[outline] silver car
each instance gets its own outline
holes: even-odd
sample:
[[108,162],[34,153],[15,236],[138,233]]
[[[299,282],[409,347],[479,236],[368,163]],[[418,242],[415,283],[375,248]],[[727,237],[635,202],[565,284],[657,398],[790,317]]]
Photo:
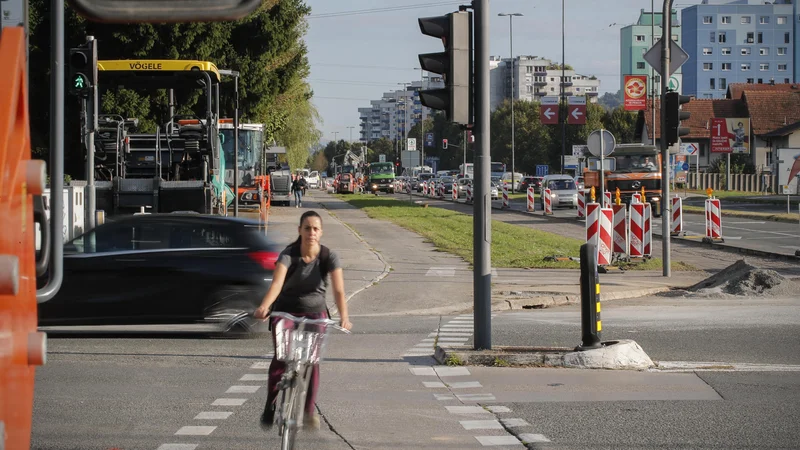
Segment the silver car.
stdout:
[[549,189],[550,193],[551,203],[553,207],[566,207],[577,208],[577,201],[578,190],[574,178],[567,175],[547,175],[542,181],[542,209],[544,209],[544,189]]

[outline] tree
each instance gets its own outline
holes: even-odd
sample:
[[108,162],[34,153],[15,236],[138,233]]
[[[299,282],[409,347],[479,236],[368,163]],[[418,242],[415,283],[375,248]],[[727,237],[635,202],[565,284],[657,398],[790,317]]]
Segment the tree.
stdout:
[[[534,173],[537,164],[550,164],[548,153],[552,138],[548,127],[540,123],[540,103],[519,100],[514,102],[515,136],[515,167],[517,172]],[[492,113],[491,120],[492,139],[491,148],[492,161],[504,162],[511,171],[511,102],[507,99]]]
[[317,171],[322,172],[327,171],[329,166],[329,162],[325,155],[324,151],[317,151],[312,157],[311,169]]
[[619,90],[613,94],[609,92],[604,93],[598,100],[599,104],[608,110],[611,110],[618,107],[622,105],[621,96],[621,91]]
[[602,120],[603,127],[612,133],[615,137],[618,143],[632,143],[636,142],[635,137],[635,129],[637,116],[635,112],[625,110],[623,106],[619,106],[606,112]]
[[[275,139],[287,149],[287,159],[291,169],[304,168],[309,158],[309,150],[318,143],[322,133],[317,129],[317,124],[320,120],[319,114],[314,105],[307,98],[305,101],[287,102],[286,119],[283,126],[275,132]],[[303,85],[292,90],[311,92],[306,82],[299,82]]]

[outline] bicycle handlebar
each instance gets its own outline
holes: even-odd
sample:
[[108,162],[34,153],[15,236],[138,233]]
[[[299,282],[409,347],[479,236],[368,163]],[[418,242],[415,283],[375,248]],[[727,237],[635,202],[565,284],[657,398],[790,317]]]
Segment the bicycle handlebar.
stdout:
[[290,320],[296,323],[304,323],[314,325],[325,325],[330,326],[343,332],[349,334],[352,332],[340,326],[337,321],[325,318],[326,319],[310,319],[303,317],[299,317],[283,312],[271,312],[270,315],[272,317],[278,317]]

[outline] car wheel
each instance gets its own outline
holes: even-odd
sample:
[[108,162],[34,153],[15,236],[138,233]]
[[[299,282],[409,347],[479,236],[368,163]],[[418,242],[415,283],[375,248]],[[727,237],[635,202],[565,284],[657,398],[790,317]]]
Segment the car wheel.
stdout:
[[255,337],[258,333],[266,332],[266,324],[251,317],[263,295],[256,288],[248,286],[224,286],[211,293],[206,301],[203,313],[203,322],[216,325],[217,330],[213,333],[223,337],[234,338]]

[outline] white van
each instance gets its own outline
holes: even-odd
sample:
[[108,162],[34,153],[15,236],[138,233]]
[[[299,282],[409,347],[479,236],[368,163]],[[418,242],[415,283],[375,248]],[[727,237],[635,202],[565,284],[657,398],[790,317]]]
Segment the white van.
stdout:
[[307,175],[306,180],[307,184],[310,189],[319,189],[320,187],[320,179],[319,172],[317,171],[312,171]]

